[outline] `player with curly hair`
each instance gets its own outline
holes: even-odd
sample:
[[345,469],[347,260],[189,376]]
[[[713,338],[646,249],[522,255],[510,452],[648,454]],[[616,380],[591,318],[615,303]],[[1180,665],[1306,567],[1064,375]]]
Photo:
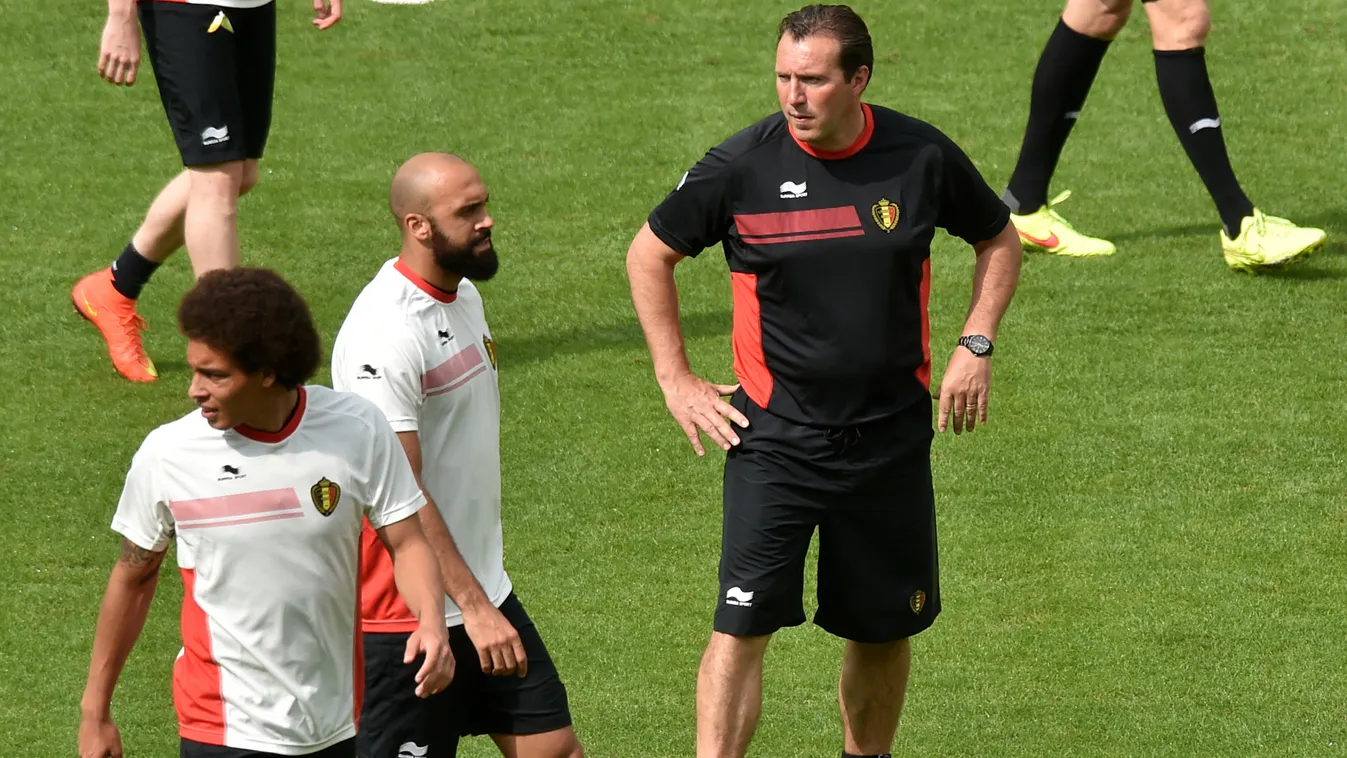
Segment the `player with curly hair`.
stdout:
[[173,688],[183,758],[250,758],[282,754],[354,758],[356,725],[363,692],[358,587],[362,525],[367,517],[393,557],[397,589],[420,623],[405,645],[406,661],[424,653],[413,687],[420,698],[442,691],[453,676],[453,657],[443,619],[443,594],[436,560],[414,515],[426,503],[393,431],[373,404],[357,396],[304,385],[319,366],[319,340],[307,304],[289,284],[268,269],[215,270],[203,276],[182,300],[177,316],[193,374],[189,393],[200,410],[150,432],[133,459],[111,527],[124,538],[99,614],[88,681],[81,703],[80,758],[121,758],[121,738],[109,712],[114,686],[146,620],[165,553],[174,540],[184,585],[181,630],[183,647],[174,665]]

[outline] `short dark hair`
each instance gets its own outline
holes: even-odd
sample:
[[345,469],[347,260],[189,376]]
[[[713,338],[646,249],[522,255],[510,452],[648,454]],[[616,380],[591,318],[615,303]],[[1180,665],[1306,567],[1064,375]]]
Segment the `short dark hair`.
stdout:
[[831,35],[841,43],[840,64],[846,77],[849,81],[862,66],[866,66],[873,74],[874,59],[872,41],[866,23],[848,5],[834,5],[812,4],[786,15],[779,25],[778,42],[788,33],[797,41],[816,35]]
[[278,384],[292,390],[312,377],[317,371],[320,359],[320,340],[307,303],[288,282],[270,269],[245,267],[227,270],[213,270],[203,275],[182,299],[177,314],[179,330],[190,340],[202,342],[226,354],[243,372],[273,374]]

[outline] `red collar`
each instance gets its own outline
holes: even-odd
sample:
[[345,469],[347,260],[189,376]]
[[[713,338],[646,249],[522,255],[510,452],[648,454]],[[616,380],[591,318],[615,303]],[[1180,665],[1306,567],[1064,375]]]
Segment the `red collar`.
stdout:
[[457,292],[450,292],[437,287],[425,280],[410,269],[400,257],[394,262],[394,268],[421,291],[438,301],[444,303],[451,303],[455,301],[457,296]]
[[825,150],[813,147],[797,138],[792,128],[790,132],[792,137],[800,148],[813,157],[825,160],[838,160],[851,157],[863,149],[869,143],[874,131],[874,120],[872,112],[868,104],[862,103],[865,125],[862,132],[852,144],[845,148],[838,150]]
[[295,407],[286,422],[280,430],[275,432],[269,432],[252,428],[242,424],[238,425],[232,429],[248,439],[259,442],[273,444],[281,442],[288,438],[299,426],[306,408],[306,394],[304,386],[299,386],[298,391],[298,399]]

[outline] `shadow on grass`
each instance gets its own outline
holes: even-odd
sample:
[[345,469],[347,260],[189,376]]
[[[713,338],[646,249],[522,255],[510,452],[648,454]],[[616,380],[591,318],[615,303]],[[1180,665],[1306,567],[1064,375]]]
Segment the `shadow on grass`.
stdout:
[[[1151,238],[1178,238],[1208,235],[1215,237],[1220,229],[1220,222],[1214,215],[1208,222],[1185,224],[1153,229],[1140,229],[1115,234],[1107,238],[1115,244]],[[1343,252],[1341,247],[1333,248],[1334,238],[1347,233],[1347,210],[1336,209],[1306,216],[1294,216],[1290,219],[1297,224],[1325,229],[1329,236],[1329,247],[1322,251],[1328,253]]]
[[1106,238],[1117,244],[1152,238],[1178,238],[1208,235],[1215,237],[1220,227],[1218,222],[1172,226],[1158,229],[1141,229],[1112,235]]
[[[497,341],[502,364],[514,366],[549,360],[553,357],[613,348],[645,348],[645,339],[634,314],[629,321],[621,324],[597,325],[553,333],[501,339]],[[729,334],[733,318],[728,310],[702,313],[685,314],[682,319],[682,327],[686,340]]]
[[159,373],[161,378],[165,376],[184,376],[188,374],[188,369],[184,359],[178,358],[161,359],[157,358],[153,358],[155,366]]

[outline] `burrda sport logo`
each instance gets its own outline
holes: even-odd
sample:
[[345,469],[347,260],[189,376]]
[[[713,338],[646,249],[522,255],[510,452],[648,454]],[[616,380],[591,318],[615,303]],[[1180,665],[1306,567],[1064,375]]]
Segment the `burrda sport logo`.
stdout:
[[754,596],[754,591],[745,591],[737,586],[727,589],[725,601],[727,605],[743,607],[751,607]]

